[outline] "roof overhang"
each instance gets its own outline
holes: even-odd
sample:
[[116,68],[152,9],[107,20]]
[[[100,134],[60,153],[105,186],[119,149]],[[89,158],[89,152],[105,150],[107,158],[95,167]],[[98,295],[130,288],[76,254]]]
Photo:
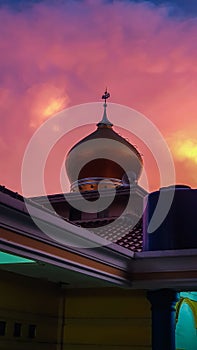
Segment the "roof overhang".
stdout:
[[183,250],[150,251],[135,253],[134,258],[130,263],[129,266],[130,279],[132,280],[132,287],[138,289],[150,289],[173,288],[177,290],[197,290],[197,249],[185,249]]
[[[104,285],[115,285],[137,289],[149,289],[172,288],[179,290],[197,290],[197,249],[174,250],[134,253],[115,244],[106,245],[98,244],[93,248],[81,248],[59,243],[42,232],[35,224],[29,215],[23,202],[10,196],[5,194],[1,194],[1,203],[0,220],[1,224],[0,235],[0,250],[6,253],[8,253],[28,259],[33,260],[33,263],[23,264],[2,264],[0,268],[6,270],[38,278],[45,278],[53,282],[68,283],[72,286],[76,285],[80,287],[88,286],[87,280],[95,286]],[[56,230],[65,235],[65,229],[69,238],[76,237],[92,242],[96,239],[94,234],[80,227],[67,223],[57,216],[52,215],[49,211],[42,208],[38,205],[29,203],[33,211],[33,215],[41,222],[46,222],[50,230],[54,231]]]
[[[35,224],[28,213],[24,203],[13,198],[9,198],[1,196],[1,209],[0,220],[1,224],[0,235],[0,250],[4,252],[14,254],[14,255],[33,260],[35,264],[26,264],[26,266],[22,264],[9,264],[1,265],[0,269],[3,269],[40,278],[42,275],[41,270],[45,269],[45,277],[53,281],[58,282],[57,278],[54,278],[55,274],[59,277],[59,283],[63,280],[65,284],[73,279],[80,281],[82,286],[87,279],[92,280],[93,284],[98,284],[102,281],[107,284],[127,286],[130,282],[127,273],[127,266],[134,253],[114,244],[106,245],[106,241],[97,240],[98,237],[89,231],[66,222],[57,216],[52,215],[50,212],[30,203],[27,205],[31,206],[31,211],[39,222],[45,222],[50,232],[58,232],[68,238],[68,244],[62,244],[41,231]],[[81,239],[83,244],[87,242],[95,243],[95,248],[87,248],[73,247],[70,243],[74,237]]]

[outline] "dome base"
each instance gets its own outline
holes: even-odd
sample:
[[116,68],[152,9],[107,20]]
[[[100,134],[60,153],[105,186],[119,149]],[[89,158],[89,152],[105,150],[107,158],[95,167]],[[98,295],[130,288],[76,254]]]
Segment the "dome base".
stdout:
[[75,192],[92,191],[98,191],[98,186],[99,188],[100,189],[105,189],[116,188],[120,186],[122,186],[122,181],[119,179],[113,178],[95,177],[91,177],[89,178],[84,178],[74,182],[71,185],[71,192]]

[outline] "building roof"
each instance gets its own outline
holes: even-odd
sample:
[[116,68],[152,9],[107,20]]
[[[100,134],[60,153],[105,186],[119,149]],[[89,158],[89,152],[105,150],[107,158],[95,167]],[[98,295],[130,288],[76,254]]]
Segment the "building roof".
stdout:
[[130,215],[125,215],[118,219],[117,221],[112,218],[108,219],[104,218],[105,219],[91,220],[75,221],[75,223],[89,230],[94,232],[99,235],[99,236],[134,252],[141,252],[142,250],[143,239],[142,218],[133,226],[133,217]]
[[[125,248],[129,250],[134,252],[138,252],[142,251],[142,243],[143,239],[142,228],[142,219],[138,220],[141,216],[141,210],[139,213],[137,209],[138,206],[135,206],[133,213],[121,215],[117,221],[117,216],[111,216],[100,218],[82,218],[72,219],[70,223],[86,228],[90,231],[94,232],[98,235],[117,245]],[[77,192],[73,192],[65,194],[56,194],[45,196],[35,197],[31,199],[42,206],[47,206],[48,200],[55,209],[55,205],[59,205],[66,202],[67,195],[69,199],[70,206],[76,202],[81,200],[81,194]],[[136,185],[131,187],[127,186],[122,186],[116,189],[116,199],[119,201],[123,201],[127,202],[129,196],[132,194],[132,196],[137,196],[142,199],[148,194],[143,188],[136,184]],[[88,191],[83,193],[83,197],[87,200],[97,200],[99,196],[98,191]],[[111,189],[107,189],[101,194],[106,197],[111,196]]]
[[[17,199],[17,194],[3,187],[0,187],[0,199],[2,210],[0,211],[1,231],[0,247],[1,251],[34,260],[34,263],[25,265],[25,271],[21,269],[21,263],[16,270],[16,264],[6,265],[0,266],[4,269],[6,268],[13,272],[23,274],[34,277],[43,278],[44,275],[50,281],[63,283],[73,279],[73,276],[68,275],[73,271],[77,274],[75,280],[81,288],[82,285],[87,287],[87,281],[80,282],[82,276],[90,276],[97,279],[91,282],[98,287],[98,280],[106,281],[115,285],[128,286],[133,289],[144,289],[173,288],[180,290],[196,290],[197,277],[197,270],[196,266],[197,256],[197,249],[187,249],[133,252],[126,248],[113,242],[106,246],[100,245],[93,249],[85,248],[83,249],[62,244],[41,235],[38,227],[34,226],[30,217],[25,209],[25,204],[20,195]],[[93,234],[84,229],[63,221],[57,216],[50,213],[47,209],[37,205],[32,201],[31,206],[35,208],[34,213],[41,221],[47,221],[53,232],[59,229],[65,235],[65,227],[68,227],[66,232],[76,235],[85,235],[93,239]],[[127,240],[135,233],[131,230],[126,236],[117,238],[117,240]],[[32,264],[34,264],[35,269],[32,269]]]
[[6,186],[0,185],[0,192],[3,193],[7,194],[8,195],[13,198],[17,199],[21,201],[24,201],[23,196],[18,193],[19,192],[14,192],[5,187]]
[[[134,226],[133,221],[133,216],[127,214],[122,216],[117,220],[117,218],[108,218],[93,220],[85,220],[71,221],[64,219],[75,226],[82,227],[104,239],[117,245],[127,249],[133,252],[138,252],[142,251],[142,243],[143,239],[142,228],[142,219]],[[0,186],[0,193],[5,194],[6,196],[6,204],[10,206],[16,206],[18,210],[28,213],[25,207],[24,198],[19,194],[8,189],[4,186]],[[57,218],[59,215],[54,215],[55,212],[49,209],[33,200],[29,199],[28,201],[43,211],[52,215]]]

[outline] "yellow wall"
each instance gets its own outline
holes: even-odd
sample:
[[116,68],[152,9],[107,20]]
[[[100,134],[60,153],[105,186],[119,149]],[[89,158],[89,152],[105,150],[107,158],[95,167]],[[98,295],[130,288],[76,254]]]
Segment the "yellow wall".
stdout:
[[[26,277],[18,276],[14,274],[0,271],[0,321],[6,321],[6,331],[5,336],[0,336],[0,349],[3,350],[56,350],[57,337],[58,331],[58,317],[60,298],[60,290],[49,283],[36,280]],[[22,324],[21,333],[21,337],[16,338],[13,335],[14,326],[15,322]],[[36,335],[35,339],[28,339],[28,329],[31,324],[36,325]]]
[[[60,290],[59,287],[41,280],[24,277],[7,272],[1,270],[0,275],[0,321],[6,321],[6,332],[5,336],[0,336],[0,350],[99,350],[150,350],[151,317],[149,304],[146,298],[145,292],[141,291],[124,290],[120,288],[80,289]],[[21,337],[17,338],[13,336],[14,322],[22,323],[22,329]],[[36,325],[37,331],[35,339],[28,339],[28,328],[30,324]]]
[[151,350],[151,321],[150,306],[146,298],[145,292],[139,291],[124,290],[119,288],[106,288],[94,290],[89,289],[85,290],[70,290],[66,296],[65,312],[64,335],[64,350],[128,350]]

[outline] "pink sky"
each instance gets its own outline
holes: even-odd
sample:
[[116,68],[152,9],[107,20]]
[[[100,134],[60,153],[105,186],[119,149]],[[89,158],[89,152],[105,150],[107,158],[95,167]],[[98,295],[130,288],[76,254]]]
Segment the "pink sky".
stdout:
[[[9,9],[0,9],[1,34],[0,41],[1,52],[0,59],[0,106],[1,128],[0,138],[1,176],[0,183],[13,190],[21,192],[20,181],[21,164],[26,145],[38,126],[57,111],[76,104],[99,101],[107,84],[111,93],[111,102],[123,104],[135,109],[146,115],[162,132],[168,143],[173,154],[177,173],[177,183],[184,183],[197,187],[196,171],[197,165],[197,105],[196,101],[197,91],[197,47],[196,43],[197,31],[197,19],[176,19],[168,15],[168,8],[151,6],[146,3],[135,4],[124,1],[119,1],[108,4],[98,1],[87,0],[83,3],[79,2],[62,3],[56,1],[57,5],[37,4],[20,12],[14,12]],[[48,192],[57,192],[58,187],[49,175]],[[149,169],[151,189],[156,189],[158,185],[151,173],[152,162],[150,162]],[[84,129],[71,140],[77,139],[88,131]]]

